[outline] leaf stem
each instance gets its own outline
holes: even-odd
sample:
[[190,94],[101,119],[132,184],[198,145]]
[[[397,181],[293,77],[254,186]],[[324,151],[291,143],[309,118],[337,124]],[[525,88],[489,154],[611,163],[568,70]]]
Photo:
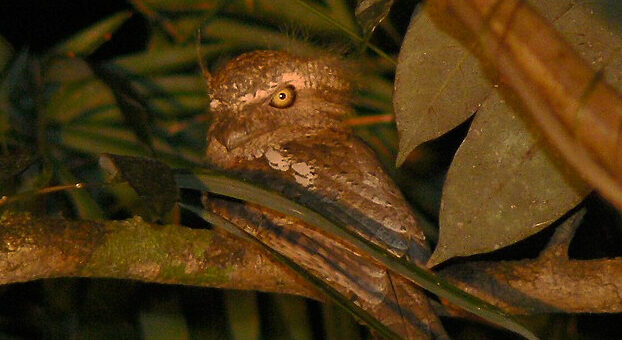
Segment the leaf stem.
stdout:
[[389,113],[387,114],[371,115],[354,117],[345,120],[344,123],[350,126],[356,126],[373,125],[381,123],[390,123],[394,122],[395,118],[394,114]]
[[69,190],[84,189],[90,187],[100,187],[104,185],[104,183],[94,182],[90,183],[78,182],[78,183],[58,185],[56,186],[52,186],[36,190],[25,191],[15,195],[9,196],[0,196],[0,207],[4,206],[3,205],[27,199],[33,197],[33,196],[50,194],[56,192]]

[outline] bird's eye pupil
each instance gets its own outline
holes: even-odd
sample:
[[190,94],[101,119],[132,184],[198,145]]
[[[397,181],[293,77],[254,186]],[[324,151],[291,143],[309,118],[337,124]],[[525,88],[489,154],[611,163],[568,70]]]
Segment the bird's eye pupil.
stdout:
[[279,94],[279,99],[284,100],[287,98],[287,94],[282,92],[280,93]]

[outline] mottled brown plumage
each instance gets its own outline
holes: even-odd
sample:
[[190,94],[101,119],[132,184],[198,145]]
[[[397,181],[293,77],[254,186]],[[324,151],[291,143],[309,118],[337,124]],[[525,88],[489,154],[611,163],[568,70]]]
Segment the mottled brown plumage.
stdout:
[[[257,51],[240,56],[227,64],[210,79],[210,110],[214,120],[208,132],[207,159],[213,166],[266,185],[292,199],[338,219],[353,230],[393,253],[421,264],[427,260],[429,252],[425,239],[414,217],[398,189],[381,168],[372,151],[341,121],[351,111],[349,74],[336,57],[325,57],[310,59],[274,51]],[[358,251],[345,241],[336,239],[296,219],[259,206],[232,201],[210,199],[205,205],[257,237],[274,249],[294,260],[347,296],[397,332],[410,339],[415,339],[445,336],[439,321],[430,310],[427,299],[423,292],[406,279],[390,273],[381,265]]]

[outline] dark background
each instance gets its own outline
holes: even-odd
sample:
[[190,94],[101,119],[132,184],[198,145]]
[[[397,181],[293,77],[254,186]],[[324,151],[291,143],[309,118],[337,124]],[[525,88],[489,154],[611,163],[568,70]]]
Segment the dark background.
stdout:
[[[85,0],[23,0],[4,0],[0,5],[0,33],[18,50],[27,47],[36,52],[42,52],[75,33],[121,10],[132,10],[132,6],[128,2],[120,0],[93,1]],[[100,48],[93,57],[97,59],[105,59],[115,55],[124,54],[144,48],[148,33],[146,21],[137,13],[113,36],[113,39]]]

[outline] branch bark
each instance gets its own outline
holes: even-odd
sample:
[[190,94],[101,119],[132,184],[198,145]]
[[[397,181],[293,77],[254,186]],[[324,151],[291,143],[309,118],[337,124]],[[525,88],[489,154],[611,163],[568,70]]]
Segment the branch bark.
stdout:
[[622,258],[590,260],[571,260],[561,257],[543,257],[533,260],[490,262],[475,262],[450,266],[440,271],[440,275],[462,289],[513,314],[552,313],[566,312],[571,313],[617,313],[622,311]]
[[0,217],[0,284],[5,284],[57,277],[99,277],[137,280],[158,283],[252,290],[300,295],[324,301],[324,297],[310,285],[297,277],[295,273],[274,260],[262,251],[242,240],[210,230],[188,228],[181,226],[148,224],[138,217],[122,221],[95,222],[91,221],[71,221],[59,218],[42,218],[21,214],[5,214]]
[[[59,218],[39,218],[28,215],[4,214],[0,220],[0,284],[4,284],[56,277],[97,277],[129,279],[158,283],[177,284],[294,294],[325,301],[324,297],[307,283],[297,278],[296,274],[271,259],[269,255],[251,244],[211,230],[197,229],[171,225],[163,226],[146,223],[139,218],[102,223],[87,221],[70,221]],[[591,260],[570,260],[565,257],[542,256],[536,259],[499,262],[476,262],[449,266],[441,270],[439,274],[463,289],[511,313],[580,312],[609,313],[622,312],[622,258]]]

